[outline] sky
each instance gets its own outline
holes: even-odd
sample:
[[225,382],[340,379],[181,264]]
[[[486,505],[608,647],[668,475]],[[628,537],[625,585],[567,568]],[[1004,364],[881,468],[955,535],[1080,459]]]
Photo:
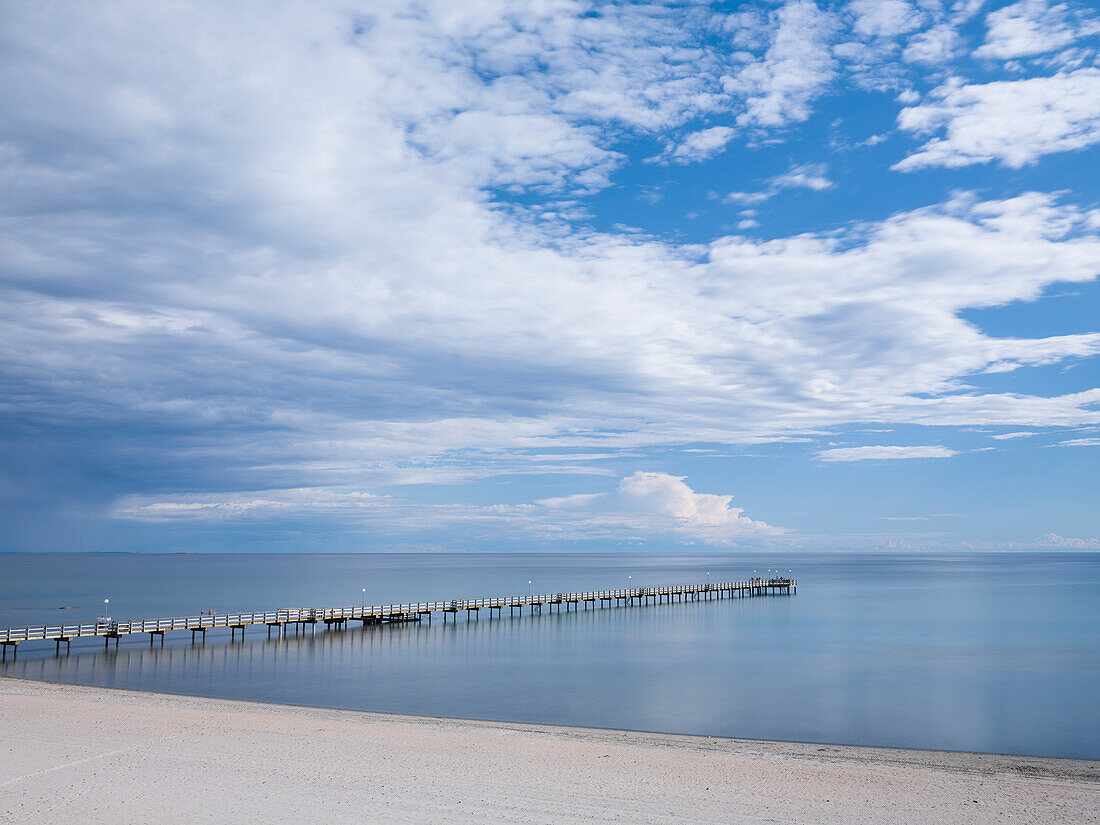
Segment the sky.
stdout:
[[65,3],[43,0],[0,7],[0,551],[535,551],[1100,549],[1100,13],[1090,1],[881,0],[640,4],[547,0]]

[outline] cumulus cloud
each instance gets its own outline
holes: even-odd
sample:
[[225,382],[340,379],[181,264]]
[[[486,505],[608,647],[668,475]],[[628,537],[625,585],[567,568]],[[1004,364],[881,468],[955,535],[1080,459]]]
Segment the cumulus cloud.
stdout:
[[722,152],[735,133],[735,130],[729,127],[717,126],[687,134],[679,142],[674,144],[658,159],[668,163],[685,164],[706,160]]
[[962,49],[963,41],[955,26],[949,23],[940,23],[911,37],[903,52],[903,58],[906,62],[930,66],[943,66],[952,62]]
[[920,12],[910,3],[905,0],[852,0],[847,7],[855,17],[853,29],[856,34],[867,37],[893,37],[913,31],[921,26],[922,21]]
[[877,445],[846,448],[836,448],[823,450],[818,453],[820,459],[827,462],[847,462],[869,460],[887,460],[933,458],[949,458],[959,453],[946,447],[936,445],[918,446],[885,446]]
[[776,12],[776,27],[766,54],[761,59],[751,61],[738,71],[724,78],[723,85],[726,92],[745,99],[744,110],[738,117],[737,124],[748,127],[775,127],[809,118],[811,101],[821,94],[835,75],[837,67],[831,52],[831,42],[837,27],[836,19],[807,0],[796,0],[786,4]]
[[1052,532],[1043,535],[1035,542],[1036,546],[1053,549],[1082,550],[1095,550],[1100,549],[1100,538],[1082,538],[1066,537]]
[[903,62],[934,68],[946,68],[963,54],[967,39],[960,32],[982,9],[985,0],[966,0],[946,6],[938,3],[921,3],[922,23],[931,22],[929,27],[910,35],[902,53]]
[[1021,0],[1021,1],[989,13],[986,18],[987,34],[985,42],[975,52],[976,56],[1003,60],[1040,55],[1068,46],[1078,38],[1097,33],[1100,29],[1094,16],[1074,13],[1067,4],[1052,4],[1045,0]]
[[695,493],[682,478],[658,472],[637,472],[621,480],[614,492],[566,496],[520,505],[470,505],[434,504],[372,494],[348,487],[278,489],[248,492],[125,496],[114,503],[114,518],[149,523],[175,523],[304,520],[322,519],[326,522],[407,533],[459,526],[468,529],[482,524],[510,537],[526,535],[556,538],[604,538],[621,539],[669,533],[707,541],[717,541],[779,535],[786,531],[743,515],[743,509],[732,506],[732,496]]
[[743,509],[732,505],[733,496],[696,493],[686,484],[684,478],[663,473],[638,471],[622,480],[614,492],[595,494],[582,494],[542,500],[537,503],[546,510],[586,514],[583,521],[628,526],[643,526],[651,530],[668,529],[706,538],[725,539],[748,536],[779,535],[783,530],[743,515]]
[[991,438],[998,440],[1010,440],[1028,437],[1035,435],[1035,433],[1031,431],[1017,431],[1019,432],[1014,432],[992,435]]
[[968,85],[956,79],[936,89],[930,94],[931,101],[903,109],[898,118],[899,128],[921,135],[935,135],[915,152],[893,166],[895,170],[906,171],[935,166],[958,167],[981,163],[1000,162],[1012,168],[1027,166],[1046,154],[1083,149],[1100,142],[1100,69],[1085,68],[1053,76]]

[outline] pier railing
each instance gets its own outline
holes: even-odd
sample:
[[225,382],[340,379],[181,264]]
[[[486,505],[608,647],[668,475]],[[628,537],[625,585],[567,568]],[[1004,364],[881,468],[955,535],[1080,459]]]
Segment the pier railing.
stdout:
[[496,610],[551,606],[623,602],[655,603],[688,597],[705,597],[709,594],[736,595],[792,594],[796,588],[796,580],[784,578],[755,578],[744,581],[533,594],[532,593],[498,597],[321,608],[285,608],[272,611],[234,613],[167,618],[124,620],[103,619],[88,623],[31,626],[0,629],[0,644],[9,645],[35,640],[69,641],[76,638],[97,636],[111,638],[134,634],[162,634],[172,631],[204,632],[216,628],[243,629],[250,626],[263,625],[280,627],[291,624],[339,623],[358,620],[366,622],[415,621],[421,616],[436,613],[452,614],[464,611]]

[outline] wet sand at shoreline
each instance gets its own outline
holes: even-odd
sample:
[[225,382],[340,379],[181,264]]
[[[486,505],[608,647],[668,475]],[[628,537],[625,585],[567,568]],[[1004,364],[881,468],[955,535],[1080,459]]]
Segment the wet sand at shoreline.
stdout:
[[1100,762],[1011,756],[771,742],[391,715],[159,694],[0,678],[0,823],[217,823],[231,821],[358,823],[496,822],[897,823],[1083,823],[1100,821]]

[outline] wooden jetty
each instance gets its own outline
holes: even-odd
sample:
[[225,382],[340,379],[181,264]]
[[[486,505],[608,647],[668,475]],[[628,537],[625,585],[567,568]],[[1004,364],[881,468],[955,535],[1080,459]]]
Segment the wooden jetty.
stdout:
[[125,636],[148,633],[151,645],[158,636],[163,646],[165,633],[173,631],[191,632],[193,643],[214,628],[229,628],[234,641],[239,630],[242,639],[247,628],[266,626],[269,638],[273,628],[287,635],[292,625],[297,632],[307,629],[314,633],[318,624],[339,628],[356,621],[368,624],[419,622],[440,612],[444,621],[454,620],[463,612],[468,621],[479,617],[481,610],[501,618],[504,608],[514,615],[527,607],[531,614],[541,614],[544,607],[552,614],[556,606],[558,611],[621,606],[644,605],[723,598],[795,594],[797,582],[790,578],[753,578],[745,581],[661,586],[567,593],[514,595],[503,597],[328,608],[283,608],[275,611],[120,621],[108,619],[86,624],[30,626],[0,630],[0,644],[5,658],[9,646],[15,657],[19,644],[31,641],[54,641],[58,655],[63,642],[68,653],[73,638],[102,637],[107,646]]

